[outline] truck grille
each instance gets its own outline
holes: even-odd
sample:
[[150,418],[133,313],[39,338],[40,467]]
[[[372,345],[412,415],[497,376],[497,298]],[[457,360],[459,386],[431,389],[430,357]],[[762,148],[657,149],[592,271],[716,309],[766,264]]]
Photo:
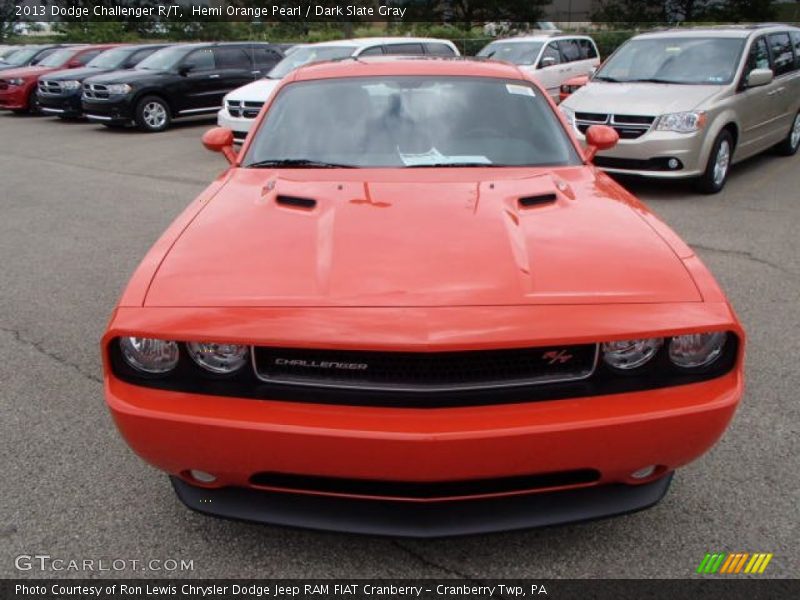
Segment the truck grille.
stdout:
[[109,99],[109,94],[107,88],[107,86],[100,84],[83,84],[83,96],[87,98],[96,99]]
[[615,129],[621,139],[635,139],[640,137],[649,131],[656,117],[651,116],[631,115],[578,112],[575,114],[576,124],[580,132],[585,134],[590,126],[598,124],[609,125]]
[[578,380],[590,377],[596,366],[598,351],[597,344],[475,351],[437,352],[395,352],[328,350],[258,347],[253,348],[253,361],[256,375],[262,381],[279,384],[314,387],[368,390],[385,390],[407,392],[423,392],[489,389]]
[[40,80],[38,83],[38,93],[44,95],[49,95],[53,96],[62,94],[62,87],[60,82],[56,81]]
[[241,117],[249,119],[253,119],[257,117],[264,103],[260,102],[243,101],[227,100],[227,108],[230,115],[234,117]]

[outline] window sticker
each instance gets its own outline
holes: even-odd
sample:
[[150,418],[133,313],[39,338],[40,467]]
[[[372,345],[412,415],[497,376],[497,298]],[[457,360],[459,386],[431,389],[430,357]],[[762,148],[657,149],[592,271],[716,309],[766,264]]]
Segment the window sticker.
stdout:
[[529,87],[524,85],[506,84],[507,91],[511,94],[522,95],[534,97],[535,95],[534,90]]

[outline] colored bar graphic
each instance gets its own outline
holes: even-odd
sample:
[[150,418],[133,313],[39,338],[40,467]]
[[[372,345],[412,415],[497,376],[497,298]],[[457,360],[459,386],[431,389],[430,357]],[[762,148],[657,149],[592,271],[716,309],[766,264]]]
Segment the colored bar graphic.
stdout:
[[742,552],[738,553],[706,553],[696,570],[697,574],[737,574],[741,573],[746,574],[759,574],[763,573],[774,555],[771,553],[749,553]]

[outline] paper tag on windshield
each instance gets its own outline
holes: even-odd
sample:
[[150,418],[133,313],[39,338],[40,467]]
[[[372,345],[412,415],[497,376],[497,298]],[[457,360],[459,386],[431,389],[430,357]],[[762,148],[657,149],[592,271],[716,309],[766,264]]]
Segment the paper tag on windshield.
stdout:
[[507,91],[512,94],[529,96],[534,97],[535,95],[534,90],[529,87],[524,85],[506,84]]

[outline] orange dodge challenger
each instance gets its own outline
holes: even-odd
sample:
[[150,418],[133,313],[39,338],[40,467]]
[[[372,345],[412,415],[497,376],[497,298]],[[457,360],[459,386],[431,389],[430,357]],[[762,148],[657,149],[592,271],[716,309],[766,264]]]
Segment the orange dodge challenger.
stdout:
[[462,60],[374,58],[322,63],[298,69],[278,84],[240,152],[234,153],[232,132],[217,128],[203,136],[206,147],[222,152],[231,165],[183,212],[147,254],[118,302],[102,342],[107,404],[124,439],[146,461],[169,474],[178,497],[190,508],[213,515],[294,526],[400,536],[442,536],[548,525],[631,512],[656,504],[667,491],[674,471],[701,456],[722,436],[743,393],[744,332],[724,294],[695,253],[644,205],[591,164],[593,153],[616,143],[616,132],[600,125],[589,129],[585,151],[542,88],[513,65]]

